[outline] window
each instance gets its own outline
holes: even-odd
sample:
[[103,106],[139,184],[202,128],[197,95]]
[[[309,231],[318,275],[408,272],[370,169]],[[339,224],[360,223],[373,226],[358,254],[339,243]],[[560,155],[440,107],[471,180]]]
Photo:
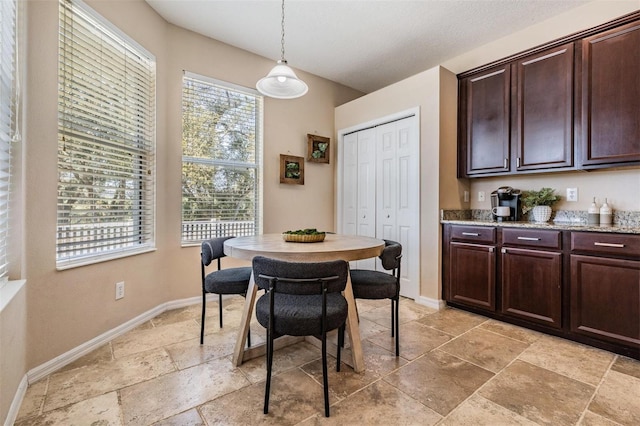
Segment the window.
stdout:
[[18,92],[16,84],[16,0],[4,1],[0,2],[0,132],[0,283],[7,280],[8,270],[9,221],[11,162],[11,148],[12,140],[18,138],[16,130],[15,118],[16,106],[15,97]]
[[260,153],[262,129],[262,98],[254,90],[246,89],[187,73],[183,79],[182,114],[182,147],[183,151],[182,172],[182,243],[195,243],[209,238],[232,235],[242,236],[259,234],[261,217],[261,166]]
[[77,0],[60,0],[59,59],[58,188],[57,231],[57,265],[59,269],[120,257],[152,249],[154,245],[155,109],[155,58],[87,6]]

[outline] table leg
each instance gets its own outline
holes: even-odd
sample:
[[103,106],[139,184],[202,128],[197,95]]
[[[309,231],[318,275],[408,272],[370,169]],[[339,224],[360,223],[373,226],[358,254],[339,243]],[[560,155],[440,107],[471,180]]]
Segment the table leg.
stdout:
[[345,298],[348,304],[348,314],[346,327],[348,332],[351,347],[353,367],[354,371],[359,373],[365,371],[364,361],[359,329],[358,315],[357,315],[355,299],[354,299],[350,275],[349,273],[347,277],[347,282],[344,293]]
[[243,363],[244,347],[246,342],[255,303],[257,292],[257,287],[255,284],[254,276],[252,271],[245,299],[244,307],[233,356],[233,366],[239,366]]

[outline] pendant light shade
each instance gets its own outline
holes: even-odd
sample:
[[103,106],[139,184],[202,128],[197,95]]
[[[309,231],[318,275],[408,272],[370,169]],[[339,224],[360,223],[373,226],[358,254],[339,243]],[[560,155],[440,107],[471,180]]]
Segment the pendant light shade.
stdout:
[[266,96],[281,99],[291,99],[303,96],[308,91],[308,87],[303,81],[299,79],[295,73],[287,64],[286,60],[279,60],[274,68],[269,72],[267,76],[258,81],[256,87],[259,92]]
[[306,94],[308,90],[308,86],[303,81],[299,79],[295,73],[287,64],[285,59],[284,38],[285,34],[284,17],[284,0],[282,0],[282,16],[281,59],[277,61],[277,65],[269,72],[267,76],[259,80],[256,85],[257,90],[262,94],[269,97],[281,99],[292,99],[300,97]]

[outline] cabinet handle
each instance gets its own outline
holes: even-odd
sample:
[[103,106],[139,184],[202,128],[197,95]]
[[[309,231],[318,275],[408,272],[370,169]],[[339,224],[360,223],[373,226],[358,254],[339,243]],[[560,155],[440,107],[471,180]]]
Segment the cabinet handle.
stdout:
[[620,248],[624,248],[625,246],[624,244],[608,243],[594,242],[595,247],[596,246],[609,247]]
[[518,240],[533,241],[538,241],[542,240],[540,238],[532,237],[519,237],[521,236],[517,237]]
[[467,236],[480,236],[480,234],[478,233],[462,232],[462,235]]
[[519,168],[521,164],[521,158],[519,157],[517,157],[517,165],[516,163],[517,168]]
[[508,168],[508,158],[504,158],[503,164],[503,168],[506,169]]
[[501,251],[502,254],[506,254],[507,253],[507,249],[506,248],[502,248]]
[[489,247],[488,251],[490,252],[488,253],[494,253],[494,247]]

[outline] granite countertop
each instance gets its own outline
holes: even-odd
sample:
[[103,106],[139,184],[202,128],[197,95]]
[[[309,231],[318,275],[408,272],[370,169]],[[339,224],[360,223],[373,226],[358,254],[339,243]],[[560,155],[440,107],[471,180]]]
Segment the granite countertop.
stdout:
[[619,212],[614,212],[613,225],[609,226],[587,225],[587,212],[577,211],[555,211],[552,220],[545,223],[541,223],[525,220],[513,222],[509,221],[499,222],[494,220],[490,210],[441,210],[441,223],[462,225],[477,226],[510,227],[537,229],[594,232],[633,234],[640,234],[640,212],[635,211]]
[[478,226],[511,227],[535,229],[558,230],[574,231],[597,232],[613,233],[640,234],[640,227],[615,225],[607,226],[592,225],[568,223],[555,223],[553,222],[541,223],[520,221],[516,222],[500,222],[489,220],[480,220],[466,219],[458,220],[454,219],[452,220],[441,220],[441,223],[452,224]]

